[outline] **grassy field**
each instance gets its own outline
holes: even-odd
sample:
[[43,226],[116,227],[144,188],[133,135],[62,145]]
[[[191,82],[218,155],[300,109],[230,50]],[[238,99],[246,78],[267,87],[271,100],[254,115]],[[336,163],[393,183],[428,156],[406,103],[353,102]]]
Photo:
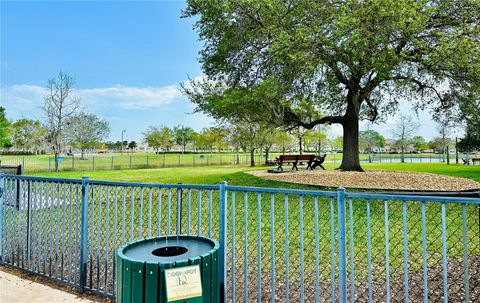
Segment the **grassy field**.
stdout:
[[[68,172],[48,173],[35,173],[31,175],[55,177],[80,178],[87,175],[90,179],[120,181],[152,183],[171,183],[198,184],[216,184],[221,181],[226,181],[232,185],[257,186],[262,187],[313,188],[310,186],[303,186],[266,180],[247,174],[246,172],[253,169],[267,169],[263,167],[228,166],[210,166],[206,167],[185,167],[154,169],[142,169],[103,171]],[[362,165],[365,170],[389,170],[422,172],[439,174],[469,178],[474,180],[480,182],[480,166],[468,166],[452,164],[447,166],[445,163],[366,163]],[[338,164],[328,163],[324,166],[329,170],[336,168]]]
[[[246,166],[250,164],[250,155],[243,153],[238,154],[238,156],[234,153],[207,153],[185,154],[174,154],[170,153],[154,155],[145,153],[123,154],[87,154],[83,160],[77,154],[73,157],[68,156],[64,156],[59,165],[60,171],[120,170],[125,169],[161,168],[172,167],[201,166],[224,165],[239,165]],[[23,165],[24,172],[28,173],[37,172],[48,172],[54,170],[54,157],[49,155],[16,156],[0,155],[0,163],[3,165]],[[405,162],[410,163],[433,163],[442,161],[444,156],[440,154],[424,153],[426,154],[405,154]],[[400,154],[372,154],[370,160],[377,163],[395,163],[400,161]],[[342,153],[328,153],[326,160],[327,163],[339,163],[342,158]],[[259,153],[255,157],[256,164],[260,164],[264,163],[264,155]],[[369,163],[369,154],[361,154],[360,158],[362,162]],[[270,153],[268,158],[273,159],[279,155],[279,153]],[[454,155],[451,155],[452,162],[454,162]]]
[[[209,153],[187,154],[154,154],[138,153],[132,154],[124,153],[123,155],[119,154],[90,154],[81,159],[79,155],[72,156],[64,156],[62,161],[59,164],[60,171],[78,171],[101,170],[137,169],[152,168],[192,166],[227,165],[232,165],[237,163],[241,165],[245,165],[249,163],[249,155],[243,154],[236,155],[231,153]],[[51,155],[33,155],[29,156],[0,156],[1,165],[24,165],[24,171],[28,173],[33,172],[46,172],[54,170],[54,157]],[[258,153],[256,160],[262,162],[262,156]]]

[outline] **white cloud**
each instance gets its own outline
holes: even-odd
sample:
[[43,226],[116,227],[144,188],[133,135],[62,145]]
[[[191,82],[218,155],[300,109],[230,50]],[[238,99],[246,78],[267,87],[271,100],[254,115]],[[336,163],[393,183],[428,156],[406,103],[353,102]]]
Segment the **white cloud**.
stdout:
[[110,107],[125,109],[141,109],[160,108],[173,102],[182,95],[177,86],[171,85],[172,86],[158,87],[148,87],[144,88],[134,87],[122,87],[122,86],[102,88],[82,89],[75,90],[75,93],[82,99],[82,103],[89,106],[98,107]]
[[0,104],[7,109],[7,117],[17,119],[22,117],[37,118],[41,115],[41,107],[43,103],[43,96],[45,96],[47,92],[46,88],[32,85],[14,85],[10,86],[0,86]]
[[[89,111],[103,109],[112,109],[116,108],[121,109],[132,110],[136,109],[143,110],[157,108],[161,108],[176,101],[183,96],[178,87],[174,85],[161,87],[128,87],[120,86],[97,88],[75,89],[74,94],[81,98],[83,106]],[[41,114],[40,110],[43,103],[43,98],[47,93],[47,88],[33,85],[11,85],[1,87],[0,96],[0,104],[7,108],[8,115],[12,118],[16,118],[33,115],[37,116]]]

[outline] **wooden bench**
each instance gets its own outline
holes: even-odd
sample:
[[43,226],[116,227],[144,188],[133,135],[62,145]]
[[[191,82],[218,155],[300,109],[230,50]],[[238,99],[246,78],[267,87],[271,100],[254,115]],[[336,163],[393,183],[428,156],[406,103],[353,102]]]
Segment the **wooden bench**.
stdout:
[[480,158],[472,158],[472,164],[475,165],[476,165],[477,161],[480,165]]
[[322,165],[325,159],[326,155],[319,157],[315,155],[280,155],[278,159],[278,161],[277,166],[278,164],[277,170],[283,171],[283,167],[281,167],[285,164],[291,163],[292,165],[292,170],[294,169],[298,171],[298,169],[297,165],[300,163],[306,162],[307,164],[307,169],[311,169],[311,170],[315,169],[316,166],[320,166],[323,169],[325,169]]

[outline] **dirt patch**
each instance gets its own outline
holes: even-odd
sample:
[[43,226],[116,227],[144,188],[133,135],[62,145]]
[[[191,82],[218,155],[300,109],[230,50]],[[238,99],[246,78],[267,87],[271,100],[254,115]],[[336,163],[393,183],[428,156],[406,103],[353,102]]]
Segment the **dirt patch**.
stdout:
[[340,187],[362,189],[408,190],[425,191],[452,191],[473,190],[480,189],[480,183],[470,179],[427,173],[396,171],[372,170],[365,172],[350,172],[317,170],[313,171],[302,170],[300,171],[291,171],[280,174],[272,174],[265,171],[251,171],[250,173],[256,176],[271,180],[285,182],[312,185],[327,187]]
[[30,302],[34,303],[59,302],[79,302],[83,303],[106,302],[112,302],[111,300],[91,293],[80,293],[76,288],[57,283],[49,279],[6,266],[0,266],[0,302]]
[[[460,303],[465,302],[465,291],[463,281],[463,260],[449,260],[447,265],[448,271],[448,303]],[[430,266],[427,271],[427,278],[428,284],[427,289],[429,302],[443,302],[443,270],[441,265],[437,266]],[[470,256],[469,263],[469,302],[480,302],[480,255]],[[248,302],[255,302],[257,298],[257,272],[253,270],[249,272],[249,280],[246,289],[242,275],[235,279],[236,295],[236,302],[243,302],[244,292],[247,291]],[[391,273],[390,280],[390,302],[395,303],[405,302],[405,288],[403,272]],[[419,270],[415,272],[409,272],[409,302],[423,302],[423,271]],[[317,288],[314,277],[315,273],[313,268],[307,269],[304,276],[304,302],[314,302]],[[373,302],[387,302],[385,275],[374,278],[371,288]],[[355,276],[355,302],[368,302],[368,281],[366,276]],[[272,292],[272,280],[270,271],[263,271],[261,278],[261,288],[262,294],[260,302],[271,302]],[[320,279],[318,286],[319,302],[332,302],[332,285],[329,279]],[[301,302],[301,282],[290,276],[288,297],[290,302]],[[274,296],[276,301],[285,302],[287,296],[285,278],[276,277],[274,281],[275,287]],[[350,280],[347,289],[347,301],[350,302],[352,294]],[[339,299],[337,281],[334,297],[336,303]],[[232,302],[232,292],[228,291],[228,302]],[[229,271],[228,282],[232,278]]]

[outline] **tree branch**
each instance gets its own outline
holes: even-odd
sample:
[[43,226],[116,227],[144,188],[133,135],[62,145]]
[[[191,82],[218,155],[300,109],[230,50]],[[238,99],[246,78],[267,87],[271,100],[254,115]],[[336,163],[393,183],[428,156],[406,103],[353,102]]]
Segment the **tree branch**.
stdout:
[[373,112],[373,115],[369,118],[367,119],[372,122],[373,122],[377,119],[378,115],[378,110],[377,106],[371,103],[371,100],[369,96],[367,97],[364,98],[364,99],[369,107]]
[[311,129],[317,125],[322,124],[335,124],[333,123],[343,124],[346,120],[345,116],[325,116],[319,119],[316,119],[312,121],[308,122],[305,122],[301,120],[299,116],[292,111],[288,111],[284,113],[283,121],[287,124],[291,125],[291,128],[299,127],[299,126],[303,127],[307,129]]
[[411,82],[418,86],[418,91],[423,91],[426,89],[432,90],[440,101],[442,102],[446,102],[440,93],[436,88],[421,81],[412,77],[406,76],[398,75],[390,78],[388,79],[393,80],[406,80]]

